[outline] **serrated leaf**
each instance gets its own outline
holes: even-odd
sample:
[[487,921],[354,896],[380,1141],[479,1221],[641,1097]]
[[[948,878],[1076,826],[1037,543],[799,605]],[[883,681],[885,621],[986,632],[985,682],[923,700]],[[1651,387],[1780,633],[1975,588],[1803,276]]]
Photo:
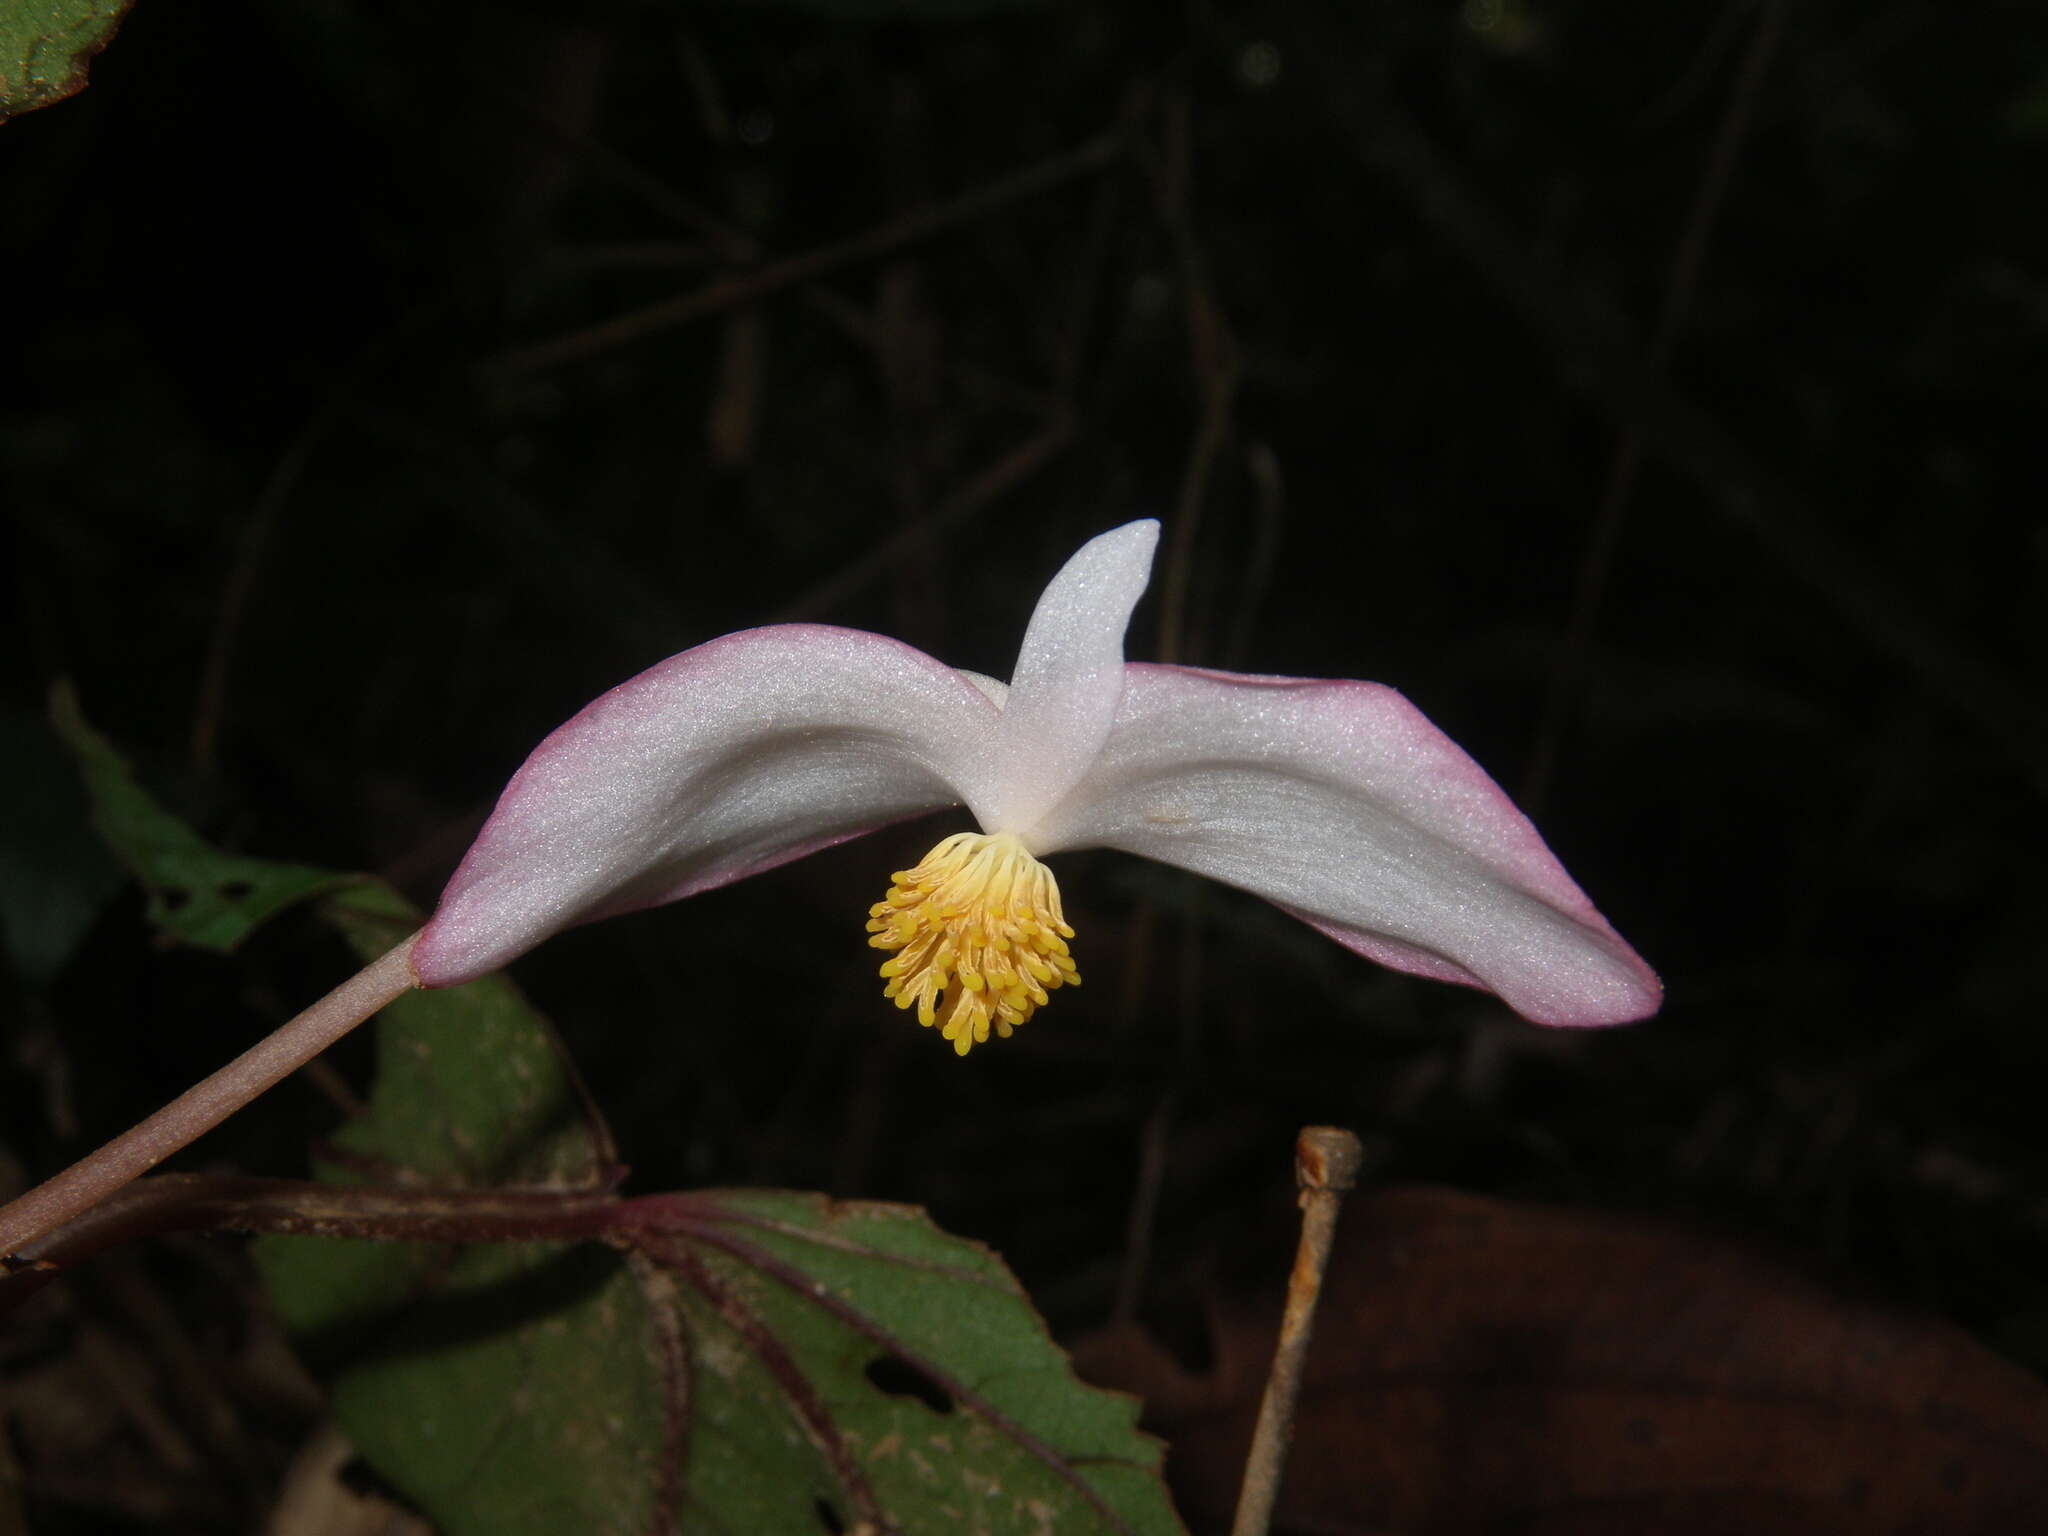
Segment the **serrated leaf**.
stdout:
[[84,88],[90,59],[109,43],[132,0],[0,0],[0,119],[59,101]]
[[1136,1430],[1136,1400],[1082,1386],[1002,1260],[982,1246],[945,1234],[914,1208],[772,1191],[725,1191],[639,1203],[666,1207],[667,1231],[648,1240],[648,1252],[672,1270],[690,1366],[683,1528],[733,1533],[867,1529],[958,1532],[963,1536],[1181,1532],[1159,1477],[1160,1443]]
[[360,877],[307,866],[241,857],[219,850],[167,810],[137,782],[126,760],[84,719],[72,688],[61,684],[51,692],[50,725],[76,758],[92,805],[92,825],[112,852],[145,887],[150,923],[178,942],[220,952],[234,950],[254,929],[283,910],[316,894],[359,881]]
[[[1160,1446],[1136,1430],[1136,1401],[1082,1386],[1001,1260],[982,1247],[942,1233],[918,1210],[790,1193],[726,1191],[622,1201],[609,1219],[610,1244],[413,1245],[267,1238],[256,1251],[288,1324],[314,1358],[344,1361],[332,1385],[337,1418],[372,1464],[450,1536],[645,1532],[775,1533],[863,1529],[976,1533],[1174,1533],[1181,1530],[1158,1475]],[[350,1151],[413,1183],[413,1164],[447,1158],[440,1123],[461,1119],[460,1033],[418,1044],[447,1021],[388,1025],[376,1100],[347,1136]],[[438,1161],[439,1182],[459,1181],[482,1163]],[[385,945],[389,932],[363,933],[366,955]]]
[[[917,1209],[781,1192],[725,1191],[623,1202],[615,1208],[610,1244],[475,1244],[414,1275],[406,1299],[355,1313],[289,1317],[313,1349],[341,1349],[352,1359],[332,1387],[336,1416],[372,1464],[450,1536],[645,1533],[943,1532],[971,1536],[1171,1536],[1182,1531],[1159,1478],[1160,1445],[1136,1429],[1136,1400],[1082,1386],[1000,1259],[977,1245],[943,1234]],[[284,1301],[322,1254],[377,1246],[269,1239],[258,1250]]]
[[[609,1536],[669,1529],[742,1535],[860,1529],[976,1533],[1178,1533],[1159,1473],[1160,1446],[1137,1431],[1135,1400],[1083,1387],[1000,1259],[980,1246],[943,1234],[918,1210],[781,1192],[710,1192],[621,1202],[609,1217],[609,1244],[421,1245],[266,1239],[256,1250],[286,1320],[311,1358],[333,1363],[336,1417],[373,1465],[450,1536]],[[600,1139],[578,1140],[569,1081],[549,1050],[514,1027],[517,993],[500,977],[450,991],[412,994],[385,1014],[372,1109],[343,1132],[328,1177],[444,1186],[594,1179],[610,1158]],[[415,919],[380,895],[350,890],[324,906],[366,958],[386,949]],[[490,1107],[506,1100],[522,1106],[500,1122]]]

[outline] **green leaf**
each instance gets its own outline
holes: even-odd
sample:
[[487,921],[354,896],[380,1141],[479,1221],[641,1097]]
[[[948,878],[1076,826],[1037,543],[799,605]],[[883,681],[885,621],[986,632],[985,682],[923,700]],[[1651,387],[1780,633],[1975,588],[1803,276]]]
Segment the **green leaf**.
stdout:
[[[372,1243],[274,1237],[256,1244],[257,1259],[285,1321],[315,1364],[332,1368],[335,1413],[362,1453],[450,1530],[619,1530],[644,1528],[659,1495],[663,1447],[657,1329],[637,1283],[617,1253],[585,1245]],[[550,1027],[503,975],[453,989],[413,991],[389,1006],[379,1019],[377,1075],[369,1109],[335,1136],[319,1172],[337,1182],[400,1182],[450,1189],[504,1185],[593,1188],[608,1178],[613,1154]],[[418,928],[421,915],[389,888],[370,883],[329,898],[320,912],[366,961]],[[614,1417],[597,1405],[623,1405]]]
[[258,926],[291,905],[362,878],[328,870],[232,855],[215,848],[138,784],[127,762],[83,717],[74,691],[64,683],[52,690],[50,723],[78,761],[92,806],[92,825],[113,853],[145,887],[150,922],[176,941],[220,952],[232,951]]
[[[654,1529],[671,1484],[670,1331],[649,1302],[646,1275],[616,1250],[592,1244],[352,1242],[297,1237],[262,1239],[254,1251],[279,1312],[311,1362],[330,1374],[334,1413],[361,1453],[452,1536],[465,1532],[636,1532]],[[611,1177],[612,1148],[547,1023],[502,975],[455,989],[410,992],[379,1016],[377,1077],[368,1110],[336,1135],[319,1171],[326,1180],[456,1188],[514,1185],[590,1190]],[[367,961],[419,926],[420,915],[391,890],[373,882],[330,897],[320,911]]]
[[359,1288],[356,1313],[323,1311],[317,1333],[291,1299],[337,1292],[322,1262],[379,1246],[268,1238],[257,1250],[288,1317],[312,1349],[340,1349],[351,1359],[332,1385],[337,1418],[372,1464],[450,1536],[550,1536],[554,1533],[943,1531],[972,1536],[1182,1532],[1159,1477],[1160,1445],[1137,1430],[1135,1400],[1082,1386],[1002,1262],[982,1247],[943,1234],[915,1209],[777,1192],[716,1192],[622,1202],[609,1246],[556,1244],[477,1245],[440,1253],[441,1262],[383,1276],[393,1287],[382,1303]]
[[[620,1202],[609,1217],[609,1245],[553,1243],[452,1246],[266,1238],[256,1251],[281,1313],[314,1363],[332,1367],[336,1417],[369,1461],[450,1536],[635,1533],[663,1529],[740,1533],[881,1529],[1005,1533],[1178,1533],[1158,1471],[1159,1445],[1137,1431],[1133,1400],[1082,1386],[1001,1260],[906,1208],[775,1192],[709,1192]],[[494,977],[453,991],[415,993],[389,1009],[380,1028],[378,1080],[369,1112],[345,1130],[323,1177],[445,1186],[593,1182],[610,1163],[600,1132],[579,1130],[574,1085],[508,983]],[[325,904],[365,957],[383,952],[414,920],[383,897],[353,890]]]
[[676,1277],[675,1301],[691,1364],[683,1529],[773,1533],[870,1529],[972,1533],[1180,1533],[1159,1475],[1161,1445],[1136,1429],[1136,1400],[1080,1384],[1014,1277],[991,1251],[938,1230],[923,1212],[903,1206],[837,1202],[812,1194],[727,1191],[639,1203],[662,1212],[645,1249]]
[[[919,1210],[776,1192],[712,1192],[624,1201],[611,1209],[608,1246],[560,1243],[451,1246],[266,1238],[256,1249],[280,1311],[312,1361],[332,1368],[335,1414],[364,1456],[449,1536],[602,1536],[660,1530],[757,1533],[881,1530],[1007,1533],[1178,1533],[1159,1473],[1160,1446],[1137,1431],[1135,1401],[1082,1386],[1001,1260],[980,1246],[943,1234]],[[379,1024],[379,1071],[369,1111],[340,1134],[323,1177],[453,1187],[509,1183],[591,1187],[613,1160],[546,1028],[501,976],[456,989],[413,993],[392,1006]],[[365,886],[322,905],[365,959],[383,952],[417,921],[388,894]]]
[[89,60],[110,41],[132,0],[0,0],[0,119],[65,99],[85,87]]
[[[465,1186],[516,1185],[584,1188],[607,1181],[613,1160],[608,1136],[587,1100],[550,1024],[502,973],[457,988],[415,990],[388,1006],[379,1019],[377,1077],[371,1113],[347,1125],[332,1141],[335,1149],[400,1165],[418,1182]],[[324,901],[319,912],[367,963],[422,926],[425,915],[381,881],[367,880]]]
[[[357,1359],[332,1382],[332,1404],[338,1420],[371,1465],[429,1516],[444,1536],[639,1533],[666,1530],[675,1403],[666,1388],[670,1342],[648,1300],[646,1280],[629,1259],[600,1245],[483,1245],[455,1250],[431,1290],[388,1315],[387,1327],[363,1339]],[[266,1269],[280,1289],[273,1244],[289,1242],[315,1252],[365,1246],[316,1239],[265,1240]]]

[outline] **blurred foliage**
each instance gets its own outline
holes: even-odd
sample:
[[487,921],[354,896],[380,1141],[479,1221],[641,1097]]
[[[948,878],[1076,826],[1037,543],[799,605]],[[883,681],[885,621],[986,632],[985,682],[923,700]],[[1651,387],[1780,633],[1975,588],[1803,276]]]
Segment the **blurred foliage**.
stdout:
[[[1263,672],[1370,677],[1398,685],[1533,807],[1563,861],[1670,984],[1659,1021],[1597,1036],[1543,1034],[1475,995],[1386,976],[1257,904],[1104,854],[1059,869],[1089,987],[963,1063],[881,1003],[859,915],[937,831],[894,829],[687,904],[565,935],[522,964],[648,1188],[765,1183],[913,1201],[1002,1250],[1058,1324],[1090,1324],[1215,1271],[1304,1120],[1357,1126],[1387,1175],[1699,1217],[1792,1245],[2048,1368],[2048,1152],[2029,1090],[2047,1065],[2039,845],[2048,550],[2035,483],[2048,277],[2041,99],[2048,29],[2034,6],[1532,3],[1122,7],[1068,2],[944,22],[857,22],[761,8],[287,2],[137,10],[79,98],[0,133],[0,262],[19,289],[0,401],[0,463],[16,558],[8,707],[33,715],[53,677],[73,676],[100,725],[143,750],[147,780],[228,848],[383,873],[429,904],[500,785],[536,739],[593,695],[672,650],[739,626],[792,616],[874,628],[999,675],[1039,583],[1085,534],[1155,513],[1173,538],[1130,652]],[[146,1110],[339,974],[340,957],[291,923],[235,965],[147,953],[118,904],[51,987],[16,981],[21,1027],[0,1099],[11,1152],[39,1171]],[[329,1109],[291,1092],[215,1137],[211,1155],[279,1172]],[[1639,448],[1598,609],[1575,627],[1619,458]],[[586,331],[692,293],[689,319]]]
[[11,712],[0,716],[0,758],[6,765],[9,793],[0,799],[0,843],[9,855],[0,862],[0,938],[4,938],[9,967],[19,983],[34,990],[46,986],[60,974],[123,885],[122,870],[87,822],[87,801],[75,761],[37,716]]
[[[93,829],[143,886],[151,925],[172,941],[222,952],[232,951],[269,918],[312,896],[349,882],[351,877],[334,871],[224,854],[163,808],[135,779],[119,753],[83,717],[73,688],[61,682],[52,692],[51,728],[70,751],[88,789]],[[79,859],[90,870],[95,861]]]

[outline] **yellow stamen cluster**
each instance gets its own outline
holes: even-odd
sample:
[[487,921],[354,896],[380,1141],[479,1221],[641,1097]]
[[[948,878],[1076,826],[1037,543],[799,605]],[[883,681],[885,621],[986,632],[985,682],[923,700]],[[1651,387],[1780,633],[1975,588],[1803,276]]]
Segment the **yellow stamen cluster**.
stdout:
[[959,1055],[990,1038],[991,1027],[1004,1039],[1048,1000],[1049,991],[1081,982],[1065,941],[1074,935],[1063,919],[1057,882],[1015,834],[960,833],[939,842],[915,869],[896,872],[886,899],[872,906],[868,926],[871,947],[898,952],[880,967],[886,995],[906,1010],[915,1004],[922,1026],[938,1024]]

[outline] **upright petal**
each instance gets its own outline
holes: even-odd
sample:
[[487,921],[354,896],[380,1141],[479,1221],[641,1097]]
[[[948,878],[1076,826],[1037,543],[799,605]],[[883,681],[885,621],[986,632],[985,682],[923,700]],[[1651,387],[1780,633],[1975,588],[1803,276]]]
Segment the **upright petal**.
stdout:
[[1155,519],[1130,523],[1090,540],[1066,563],[1041,595],[1026,631],[1001,718],[980,777],[985,787],[968,799],[985,830],[1024,833],[1078,781],[1107,739],[1123,684],[1123,638],[1133,609],[1146,588],[1159,529]]
[[451,985],[492,971],[565,927],[693,894],[758,872],[893,821],[963,800],[999,717],[997,709],[967,678],[911,647],[878,635],[823,626],[791,624],[731,634],[666,660],[600,697],[544,741],[518,771],[454,877],[412,954],[415,970],[427,985]]
[[1205,874],[1272,900],[1354,950],[1391,967],[1490,989],[1533,1022],[1563,1025],[1619,1024],[1654,1013],[1662,993],[1653,973],[1590,904],[1526,819],[1476,764],[1395,691],[1370,683],[1251,677],[1173,667],[1132,665],[1113,732],[1085,779],[1033,831],[1035,849],[1111,846]]

